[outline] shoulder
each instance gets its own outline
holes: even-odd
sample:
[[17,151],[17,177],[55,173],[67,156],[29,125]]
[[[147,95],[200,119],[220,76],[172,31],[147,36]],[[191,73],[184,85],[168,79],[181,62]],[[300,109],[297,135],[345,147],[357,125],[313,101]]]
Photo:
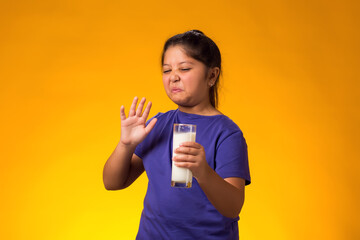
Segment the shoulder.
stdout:
[[174,119],[176,119],[176,110],[170,110],[164,113],[162,112],[159,112],[147,121],[147,125],[152,119],[156,118],[157,120],[153,130],[151,131],[154,132],[163,131],[163,129],[167,129],[167,128],[171,129],[173,128],[169,127],[174,123]]
[[225,134],[232,135],[230,134],[237,133],[241,133],[242,135],[242,132],[238,125],[231,119],[227,116],[225,115],[221,115],[221,116],[217,122],[216,120],[216,124],[221,131],[222,132]]
[[141,144],[145,149],[147,145],[151,147],[154,142],[159,142],[161,138],[167,137],[170,135],[172,128],[168,126],[172,126],[172,120],[174,112],[174,110],[171,110],[165,113],[159,112],[155,115],[149,119],[148,119],[146,124],[149,124],[152,119],[156,118],[157,120],[154,127],[149,133]]
[[176,110],[169,110],[169,111],[162,113],[164,112],[158,112],[153,118],[163,119],[169,117],[173,116],[174,114],[175,116]]
[[165,122],[170,119],[171,119],[175,116],[176,112],[176,110],[170,110],[164,113],[162,112],[159,112],[147,121],[149,122],[154,118],[156,118],[158,123],[161,122]]
[[231,142],[237,142],[239,143],[245,141],[242,130],[240,128],[234,121],[227,116],[226,115],[222,115],[215,123],[214,125],[217,129],[217,145],[218,147],[223,144],[228,144],[229,140]]

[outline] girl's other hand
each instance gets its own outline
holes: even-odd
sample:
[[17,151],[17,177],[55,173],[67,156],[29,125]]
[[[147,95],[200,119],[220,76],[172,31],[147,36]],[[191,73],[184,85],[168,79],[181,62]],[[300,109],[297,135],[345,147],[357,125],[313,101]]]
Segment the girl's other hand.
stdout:
[[139,143],[145,139],[145,138],[153,128],[157,120],[155,117],[146,127],[146,121],[148,117],[151,107],[152,103],[149,101],[144,111],[142,113],[146,98],[142,98],[136,110],[136,106],[138,101],[138,97],[135,97],[130,108],[128,118],[125,114],[125,110],[124,106],[121,106],[120,114],[121,120],[121,135],[120,142],[125,145],[132,147],[136,147]]
[[198,180],[198,179],[205,178],[207,173],[209,172],[210,168],[206,160],[206,156],[204,148],[201,144],[194,142],[185,142],[179,145],[181,146],[174,151],[177,155],[173,157],[173,161],[174,161],[176,166],[186,168],[192,171],[194,177]]

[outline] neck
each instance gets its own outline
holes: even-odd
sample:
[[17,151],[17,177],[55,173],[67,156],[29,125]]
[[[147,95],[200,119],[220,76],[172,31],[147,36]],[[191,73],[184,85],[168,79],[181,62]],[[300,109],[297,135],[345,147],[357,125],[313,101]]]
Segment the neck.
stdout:
[[208,116],[217,115],[221,115],[222,113],[215,108],[210,104],[206,104],[208,105],[200,106],[202,105],[190,106],[182,106],[178,105],[178,109],[182,112],[188,113],[190,114],[194,114]]

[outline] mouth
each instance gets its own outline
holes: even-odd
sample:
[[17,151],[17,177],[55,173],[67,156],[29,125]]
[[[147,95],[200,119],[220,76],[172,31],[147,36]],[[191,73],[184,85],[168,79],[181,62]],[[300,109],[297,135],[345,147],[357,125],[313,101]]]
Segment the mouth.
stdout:
[[171,91],[173,93],[177,93],[183,91],[182,89],[178,88],[172,88]]

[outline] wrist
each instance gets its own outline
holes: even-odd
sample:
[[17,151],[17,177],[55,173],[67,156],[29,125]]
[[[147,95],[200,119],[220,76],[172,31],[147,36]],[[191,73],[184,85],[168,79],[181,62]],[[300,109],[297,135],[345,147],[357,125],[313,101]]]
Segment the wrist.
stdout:
[[129,151],[134,152],[137,146],[137,144],[124,143],[120,140],[117,146],[118,148]]
[[203,171],[199,176],[195,177],[197,181],[200,185],[205,184],[206,184],[211,177],[211,176],[214,172],[214,170],[208,165],[206,165],[205,169]]

